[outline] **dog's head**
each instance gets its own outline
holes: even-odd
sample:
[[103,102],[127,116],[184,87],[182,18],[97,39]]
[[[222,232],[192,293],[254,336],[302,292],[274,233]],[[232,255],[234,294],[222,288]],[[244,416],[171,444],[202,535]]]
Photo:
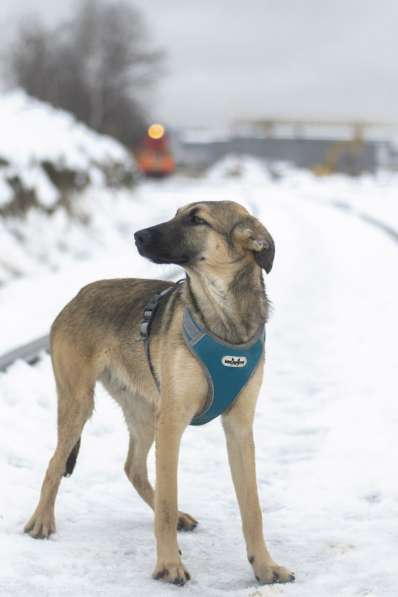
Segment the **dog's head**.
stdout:
[[228,269],[236,270],[244,261],[248,262],[252,261],[269,273],[272,267],[275,251],[274,241],[265,227],[242,206],[237,203],[228,201],[200,202],[190,204],[178,210],[174,218],[164,223],[138,231],[134,236],[136,245],[140,254],[156,263],[171,263],[180,265],[188,270],[206,270],[224,272]]

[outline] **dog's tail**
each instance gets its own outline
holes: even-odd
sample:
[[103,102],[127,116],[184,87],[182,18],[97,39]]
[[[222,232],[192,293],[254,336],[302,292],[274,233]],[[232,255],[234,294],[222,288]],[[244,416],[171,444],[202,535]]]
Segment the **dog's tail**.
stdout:
[[79,439],[73,448],[67,459],[65,467],[64,477],[68,477],[69,476],[73,473],[76,463],[79,452],[81,442],[81,438],[79,438]]

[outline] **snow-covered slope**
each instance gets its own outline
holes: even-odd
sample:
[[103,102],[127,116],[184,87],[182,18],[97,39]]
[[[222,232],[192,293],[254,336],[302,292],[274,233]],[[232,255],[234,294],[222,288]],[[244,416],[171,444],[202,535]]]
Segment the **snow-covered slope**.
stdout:
[[[397,545],[398,487],[395,471],[398,446],[396,321],[398,245],[380,229],[325,201],[317,201],[317,187],[334,199],[339,187],[335,179],[313,179],[297,184],[292,175],[275,182],[252,165],[243,177],[214,176],[211,180],[174,179],[160,185],[143,185],[135,202],[137,228],[170,217],[178,206],[194,200],[234,199],[248,205],[270,229],[276,241],[275,267],[265,281],[275,309],[267,330],[267,368],[256,416],[257,471],[267,539],[275,559],[296,571],[296,583],[289,586],[257,587],[246,559],[237,506],[228,469],[224,437],[218,420],[202,428],[188,428],[181,449],[179,489],[181,507],[201,521],[195,533],[179,535],[184,561],[194,580],[183,589],[156,584],[150,577],[155,559],[152,514],[132,489],[122,470],[128,442],[122,415],[103,390],[97,389],[96,410],[84,433],[81,451],[74,476],[63,481],[56,509],[58,532],[49,542],[33,541],[21,531],[37,500],[41,480],[56,439],[56,402],[49,358],[45,356],[35,368],[18,362],[7,374],[0,375],[0,594],[15,597],[54,595],[58,597],[120,597],[186,594],[197,597],[270,597],[282,595],[298,597],[397,597]],[[42,271],[11,282],[0,291],[0,326],[4,349],[45,332],[56,311],[85,283],[96,278],[116,276],[164,276],[174,273],[170,268],[152,266],[139,257],[123,231],[118,241],[116,232],[111,232],[104,251],[90,250],[90,260],[78,265],[65,263],[57,275]],[[393,187],[373,181],[375,214]],[[348,181],[344,186],[347,198],[362,194],[363,182]],[[118,221],[133,231],[133,220],[127,218],[127,204],[115,203],[115,210],[121,209]],[[109,217],[109,231],[117,219]],[[106,234],[105,222],[99,235]]]
[[62,206],[52,213],[34,209],[29,210],[23,217],[17,216],[0,217],[0,285],[19,277],[42,275],[50,270],[55,271],[75,263],[101,256],[123,243],[131,243],[131,231],[137,228],[139,223],[151,203],[147,195],[143,196],[140,188],[134,190],[120,189],[89,188],[80,194],[74,205],[73,215]]
[[51,209],[60,201],[65,190],[75,190],[89,185],[106,186],[109,176],[117,180],[134,173],[135,166],[131,157],[125,148],[117,141],[109,137],[96,133],[78,121],[69,113],[53,108],[47,104],[30,97],[20,89],[0,96],[0,212],[10,210],[14,201],[14,211],[23,211],[26,205],[21,205],[20,195],[23,190],[27,203]]

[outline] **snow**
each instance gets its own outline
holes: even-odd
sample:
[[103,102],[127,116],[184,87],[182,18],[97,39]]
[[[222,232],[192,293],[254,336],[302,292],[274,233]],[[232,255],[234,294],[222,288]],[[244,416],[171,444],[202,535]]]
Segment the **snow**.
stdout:
[[8,282],[17,275],[25,275],[34,272],[46,272],[50,269],[57,270],[77,260],[91,259],[99,253],[105,253],[131,238],[131,232],[142,219],[146,209],[150,207],[142,204],[139,191],[133,194],[127,190],[90,188],[76,198],[73,219],[62,206],[52,213],[48,213],[33,209],[29,210],[24,218],[11,217],[0,219],[0,283]]
[[0,208],[6,205],[12,200],[12,196],[13,196],[12,190],[10,186],[6,181],[1,178],[0,179]]
[[35,190],[39,201],[44,207],[49,208],[56,204],[59,198],[58,191],[51,182],[42,166],[43,163],[51,163],[55,168],[90,174],[91,181],[103,186],[104,181],[101,169],[116,164],[123,165],[127,170],[134,171],[135,167],[131,156],[127,150],[113,138],[97,133],[75,119],[72,115],[26,95],[21,89],[0,95],[0,207],[4,207],[12,198],[6,180],[16,176],[25,184],[25,188]]
[[[396,348],[398,288],[397,272],[398,244],[379,227],[358,217],[358,208],[395,227],[394,176],[354,180],[338,177],[320,179],[291,170],[278,180],[272,180],[266,171],[251,162],[240,166],[240,176],[224,176],[220,167],[217,176],[194,180],[178,177],[159,184],[143,183],[130,198],[119,196],[110,203],[85,199],[92,207],[90,228],[70,224],[64,213],[58,223],[33,217],[23,230],[27,233],[39,225],[36,241],[23,239],[15,263],[24,273],[0,289],[0,352],[45,333],[56,312],[86,281],[113,276],[177,277],[176,268],[150,265],[137,255],[129,235],[138,228],[170,217],[178,206],[197,200],[233,199],[245,204],[265,223],[274,236],[277,251],[274,269],[265,281],[275,309],[268,327],[266,379],[259,399],[255,427],[258,477],[266,538],[274,559],[296,571],[296,584],[258,587],[246,559],[237,506],[228,468],[224,438],[219,420],[200,428],[188,428],[182,441],[179,480],[180,507],[201,521],[195,532],[178,535],[183,559],[194,580],[183,589],[155,583],[150,576],[155,560],[152,514],[130,486],[123,472],[128,438],[120,410],[99,387],[96,396],[96,410],[83,435],[82,448],[74,475],[63,481],[56,508],[58,531],[50,541],[35,541],[21,532],[36,503],[42,478],[56,438],[56,402],[49,357],[44,356],[34,368],[17,361],[7,373],[0,374],[1,426],[0,442],[2,491],[0,495],[0,594],[16,597],[47,595],[66,597],[172,595],[181,590],[190,596],[255,596],[294,595],[298,597],[397,597],[397,546],[398,486],[396,468],[398,413],[396,407],[398,358]],[[65,251],[55,251],[49,263],[39,264],[39,252],[52,252],[62,226],[71,228]],[[341,209],[335,201],[345,201],[350,209]]]
[[34,189],[36,190],[37,196],[39,201],[44,207],[49,208],[53,207],[58,202],[60,195],[56,187],[51,182],[43,170],[35,166],[29,166],[20,171],[20,178],[22,183],[25,188]]
[[394,172],[381,171],[376,176],[370,176],[365,174],[358,178],[352,178],[338,174],[321,178],[314,177],[311,173],[303,170],[294,170],[288,166],[282,169],[283,177],[280,184],[293,191],[303,200],[323,201],[350,212],[355,215],[360,217],[364,215],[383,223],[398,231],[398,174]]
[[267,171],[259,160],[250,156],[228,155],[209,168],[207,172],[207,178],[214,181],[221,180],[232,177],[239,177],[244,180],[250,179],[251,185],[255,182],[260,183],[266,182],[270,177]]
[[126,158],[126,152],[122,145],[112,138],[98,134],[79,122],[69,113],[52,107],[45,103],[30,97],[19,89],[1,96],[0,101],[0,126],[2,133],[0,137],[0,156],[10,162],[26,165],[31,163],[33,155],[36,162],[47,161],[57,161],[66,167],[79,170],[88,168],[93,161],[101,162],[110,160],[123,162]]

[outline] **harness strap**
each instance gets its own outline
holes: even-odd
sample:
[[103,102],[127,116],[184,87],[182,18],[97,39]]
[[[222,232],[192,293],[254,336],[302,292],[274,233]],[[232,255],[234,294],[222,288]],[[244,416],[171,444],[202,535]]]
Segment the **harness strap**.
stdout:
[[144,344],[144,349],[150,371],[158,391],[160,392],[160,384],[158,379],[157,379],[153,364],[150,351],[150,336],[151,328],[156,312],[161,301],[164,297],[175,291],[184,280],[182,279],[177,282],[175,286],[171,286],[153,295],[144,308],[144,315],[139,327],[140,334]]

